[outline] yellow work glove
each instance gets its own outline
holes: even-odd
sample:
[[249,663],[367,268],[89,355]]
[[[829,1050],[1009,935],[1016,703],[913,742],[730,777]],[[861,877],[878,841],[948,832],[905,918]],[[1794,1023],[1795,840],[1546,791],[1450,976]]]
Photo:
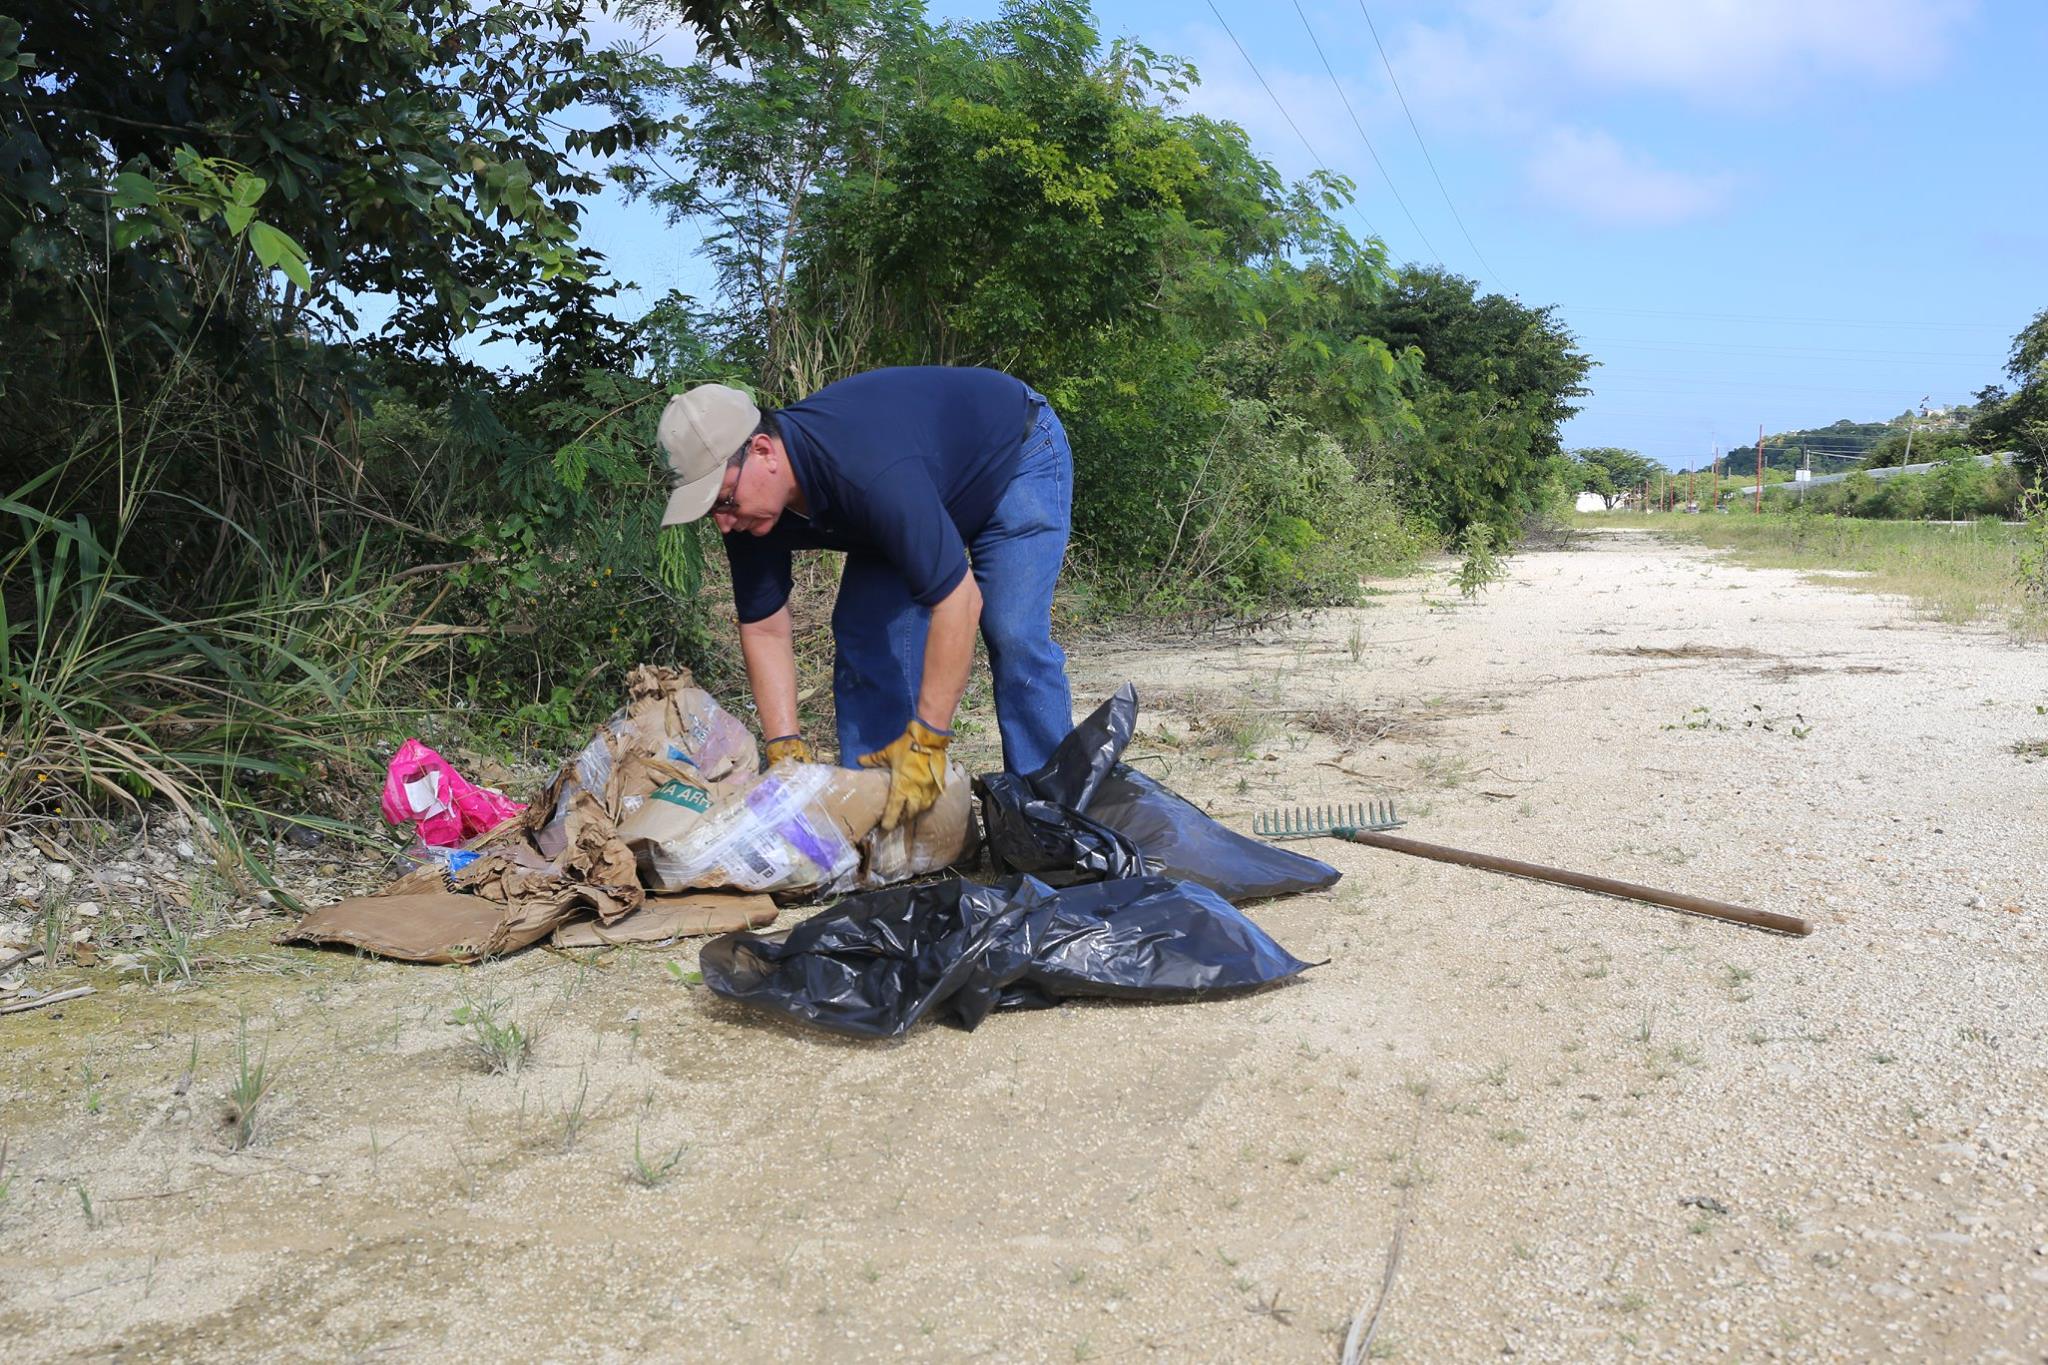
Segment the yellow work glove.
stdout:
[[858,761],[863,768],[889,768],[892,782],[881,826],[885,830],[893,830],[903,819],[913,819],[936,803],[944,784],[947,749],[952,732],[936,730],[914,717],[901,737],[882,750],[861,756]]
[[809,763],[814,761],[812,752],[808,744],[800,735],[792,734],[769,739],[766,743],[767,764],[771,768],[784,759],[792,759],[799,762]]

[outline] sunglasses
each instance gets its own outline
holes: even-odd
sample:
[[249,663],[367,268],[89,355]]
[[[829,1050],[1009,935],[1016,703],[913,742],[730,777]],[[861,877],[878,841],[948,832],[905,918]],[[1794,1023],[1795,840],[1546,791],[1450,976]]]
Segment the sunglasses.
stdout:
[[743,470],[746,458],[751,445],[751,437],[747,444],[743,445],[728,467],[735,471],[731,492],[720,497],[711,505],[710,512],[714,514],[721,513],[736,513],[738,509],[737,502],[737,494],[739,483],[739,471]]

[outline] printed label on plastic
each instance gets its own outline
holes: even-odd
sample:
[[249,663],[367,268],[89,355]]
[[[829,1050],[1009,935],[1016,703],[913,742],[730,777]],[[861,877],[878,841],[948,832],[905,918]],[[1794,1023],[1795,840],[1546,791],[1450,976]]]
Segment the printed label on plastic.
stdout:
[[657,788],[652,794],[653,798],[699,813],[707,811],[710,805],[709,793],[705,789],[677,780],[672,780]]

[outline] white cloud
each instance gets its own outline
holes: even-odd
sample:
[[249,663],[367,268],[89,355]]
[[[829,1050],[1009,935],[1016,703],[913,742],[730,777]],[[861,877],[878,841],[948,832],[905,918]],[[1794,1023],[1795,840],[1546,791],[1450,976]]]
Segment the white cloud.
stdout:
[[1695,174],[1661,167],[1645,154],[1628,149],[1605,131],[1567,127],[1555,129],[1537,144],[1525,168],[1529,184],[1541,199],[1591,222],[1611,226],[1667,226],[1712,213],[1724,206],[1735,185],[1735,177],[1719,173]]
[[[1745,120],[1809,100],[1834,100],[1876,84],[1895,84],[1933,76],[1978,0],[1456,0],[1412,0],[1404,20],[1401,0],[1373,0],[1375,16],[1408,101],[1430,139],[1489,143],[1523,165],[1527,184],[1541,201],[1602,225],[1661,226],[1695,219],[1724,208],[1740,178],[1719,167],[1676,169],[1599,127],[1622,127],[1616,100],[1667,97],[1698,107],[1707,120]],[[1190,107],[1245,126],[1256,148],[1292,177],[1312,169],[1308,155],[1227,36],[1198,16],[1174,50],[1192,53],[1204,77]],[[1350,120],[1320,67],[1290,68],[1272,55],[1271,34],[1237,25],[1267,79],[1319,153],[1353,175],[1378,214],[1376,173],[1357,147]],[[1386,154],[1408,161],[1403,115],[1362,24],[1319,22],[1345,77],[1352,104]],[[1669,126],[1659,118],[1633,126]]]
[[1387,35],[1408,97],[1438,116],[1465,121],[1475,103],[1526,109],[1568,103],[1583,93],[1632,89],[1662,91],[1710,101],[1738,94],[1787,100],[1837,81],[1904,81],[1930,74],[1942,63],[1951,34],[1975,9],[1977,0],[1475,0],[1447,14],[1440,9]]
[[1764,89],[1783,81],[1805,81],[1842,76],[1908,80],[1938,64],[1949,31],[1973,8],[1971,0],[1694,0],[1684,3],[1645,3],[1641,0],[1553,0],[1532,16],[1535,25],[1550,37],[1557,53],[1586,75],[1618,85],[1666,89],[1707,97],[1736,88]]

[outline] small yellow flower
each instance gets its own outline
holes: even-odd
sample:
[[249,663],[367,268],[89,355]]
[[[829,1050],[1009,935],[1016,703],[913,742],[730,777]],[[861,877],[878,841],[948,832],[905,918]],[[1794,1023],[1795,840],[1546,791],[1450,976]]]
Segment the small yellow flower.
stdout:
[[47,774],[43,773],[38,773],[36,777],[37,783],[45,783],[49,780]]

